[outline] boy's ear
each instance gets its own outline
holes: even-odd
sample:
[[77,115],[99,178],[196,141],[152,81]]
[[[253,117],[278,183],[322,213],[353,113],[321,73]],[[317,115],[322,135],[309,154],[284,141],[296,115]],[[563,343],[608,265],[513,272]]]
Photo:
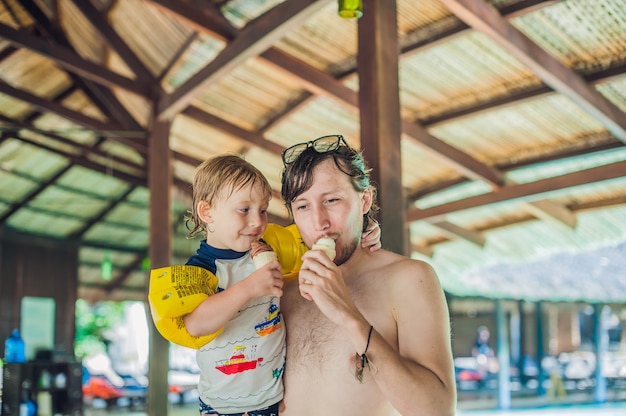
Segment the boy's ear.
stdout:
[[196,209],[197,209],[198,217],[206,224],[214,223],[213,222],[211,206],[208,202],[203,200],[198,203]]

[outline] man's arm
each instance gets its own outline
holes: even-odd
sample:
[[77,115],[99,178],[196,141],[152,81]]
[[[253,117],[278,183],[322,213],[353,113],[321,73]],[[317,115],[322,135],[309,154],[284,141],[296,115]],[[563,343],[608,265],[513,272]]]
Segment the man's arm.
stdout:
[[437,277],[431,267],[422,262],[407,259],[393,266],[394,277],[389,280],[391,287],[391,303],[390,307],[397,325],[397,350],[393,348],[377,333],[373,333],[367,355],[378,370],[374,377],[381,389],[401,414],[451,415],[455,414],[456,390],[453,361],[451,349],[449,315],[444,296]]

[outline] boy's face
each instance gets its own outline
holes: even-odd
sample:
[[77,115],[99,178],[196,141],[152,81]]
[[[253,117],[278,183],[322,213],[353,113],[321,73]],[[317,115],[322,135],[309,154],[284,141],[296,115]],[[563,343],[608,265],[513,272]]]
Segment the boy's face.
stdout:
[[297,196],[291,204],[294,220],[305,243],[310,248],[320,237],[328,237],[335,240],[337,255],[334,261],[338,266],[348,260],[360,243],[363,223],[363,214],[367,212],[371,205],[371,191],[359,193],[354,189],[349,177],[338,169],[332,159],[328,159],[314,168],[312,185],[308,190]]
[[269,202],[267,197],[263,194],[261,186],[246,186],[229,194],[230,189],[223,189],[212,207],[205,201],[199,202],[197,208],[200,218],[207,224],[207,243],[214,247],[222,249],[229,249],[241,252],[245,252],[251,248],[251,243],[258,240],[264,232],[267,226],[267,210]]

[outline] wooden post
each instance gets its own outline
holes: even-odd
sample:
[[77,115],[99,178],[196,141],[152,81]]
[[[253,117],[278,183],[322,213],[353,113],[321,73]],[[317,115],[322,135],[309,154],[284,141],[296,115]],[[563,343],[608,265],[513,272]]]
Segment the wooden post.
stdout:
[[397,9],[395,0],[365,0],[363,8],[363,16],[358,23],[358,55],[359,97],[361,136],[361,147],[368,163],[372,168],[372,178],[377,186],[379,204],[381,208],[378,218],[382,226],[382,242],[383,248],[402,254],[408,254],[408,231],[406,227],[406,207],[402,184],[400,143],[401,137],[401,126],[398,72],[399,48],[397,36]]
[[[172,257],[171,191],[173,184],[171,154],[169,147],[169,138],[171,122],[158,120],[155,113],[151,125],[151,135],[148,148],[148,182],[150,194],[150,204],[149,255],[151,268],[156,268],[171,265]],[[148,406],[148,415],[167,416],[169,387],[168,382],[169,360],[169,342],[159,335],[147,310],[150,333],[149,339]]]

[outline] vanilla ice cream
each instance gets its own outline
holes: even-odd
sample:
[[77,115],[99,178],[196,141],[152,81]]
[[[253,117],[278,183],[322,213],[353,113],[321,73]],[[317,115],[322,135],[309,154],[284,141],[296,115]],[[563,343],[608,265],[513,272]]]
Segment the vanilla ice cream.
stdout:
[[335,246],[335,241],[330,238],[321,238],[310,248],[313,250],[321,250],[326,253],[330,260],[333,261],[336,255]]

